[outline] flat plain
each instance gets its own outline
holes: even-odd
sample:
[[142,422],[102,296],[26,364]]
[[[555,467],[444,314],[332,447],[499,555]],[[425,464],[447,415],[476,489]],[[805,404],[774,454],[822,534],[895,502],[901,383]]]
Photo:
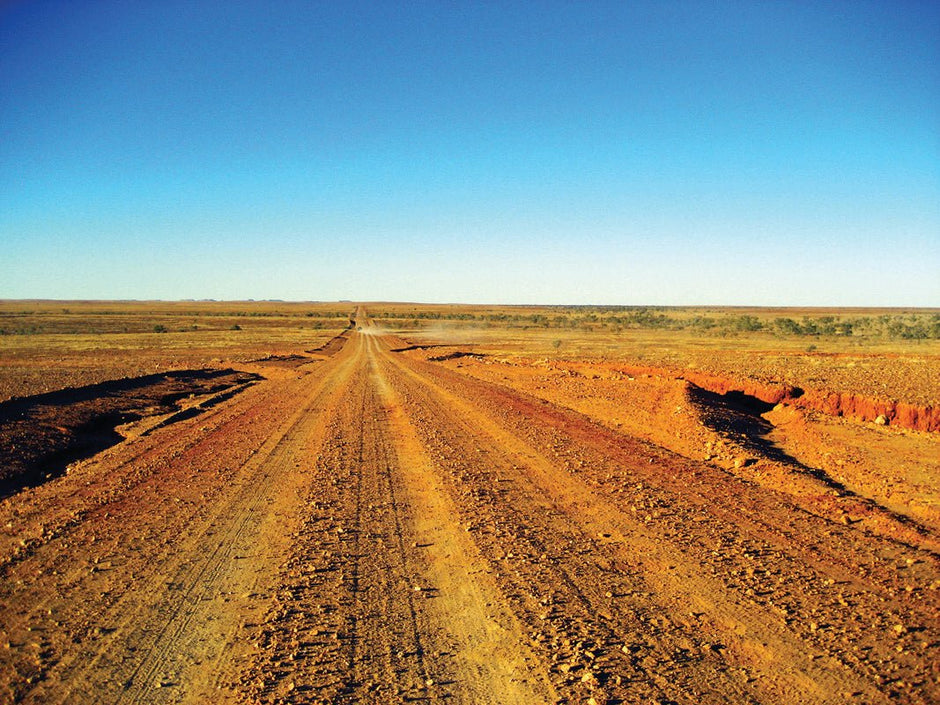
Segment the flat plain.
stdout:
[[931,703],[940,698],[940,311],[625,307],[498,307],[379,303],[6,301],[0,309],[0,701],[32,703],[345,703],[372,702],[524,703]]

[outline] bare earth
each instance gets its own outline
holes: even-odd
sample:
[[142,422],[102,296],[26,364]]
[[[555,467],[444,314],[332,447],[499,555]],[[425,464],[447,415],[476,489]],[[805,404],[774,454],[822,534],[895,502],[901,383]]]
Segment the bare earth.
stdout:
[[[357,326],[305,357],[274,356],[243,367],[264,377],[190,417],[130,421],[122,442],[0,502],[0,701],[35,703],[343,703],[382,702],[513,703],[930,703],[940,701],[940,513],[937,500],[938,434],[833,417],[787,404],[751,409],[670,375],[599,362],[578,364],[463,354],[459,347],[422,348],[385,332],[360,309]],[[891,460],[897,473],[888,478],[872,469]]]

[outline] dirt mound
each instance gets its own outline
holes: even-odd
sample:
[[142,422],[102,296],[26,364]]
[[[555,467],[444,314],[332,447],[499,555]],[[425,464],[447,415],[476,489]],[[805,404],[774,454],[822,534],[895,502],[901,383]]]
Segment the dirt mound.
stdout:
[[447,354],[428,358],[431,361],[437,362],[467,357],[481,359],[486,357],[486,355],[482,353],[463,351],[456,351]]
[[325,344],[313,349],[304,351],[307,353],[327,356],[331,356],[342,350],[349,338],[349,329],[332,338]]
[[[937,435],[870,423],[858,423],[858,418],[809,412],[800,403],[813,397],[796,386],[708,375],[695,371],[605,363],[490,356],[483,361],[464,362],[460,372],[523,391],[550,403],[579,411],[618,432],[642,438],[691,459],[703,460],[743,479],[788,494],[813,511],[839,522],[865,517],[865,528],[917,545],[937,544],[925,536],[924,527],[940,527],[940,499],[934,481]],[[444,362],[442,367],[460,364]]]
[[[873,422],[881,416],[885,423],[907,429],[925,431],[940,431],[940,408],[929,405],[919,405],[896,401],[877,399],[853,393],[840,393],[819,389],[805,389],[791,385],[767,383],[744,379],[734,379],[703,373],[684,371],[675,373],[677,378],[686,380],[698,387],[719,394],[738,393],[747,395],[772,405],[784,403],[819,412],[863,422]],[[635,374],[670,374],[667,369],[639,368],[628,368]]]
[[[145,417],[172,414],[160,426],[194,416],[215,403],[261,378],[257,375],[230,369],[212,370],[205,369],[170,372],[107,382],[11,400],[0,404],[0,495],[10,494],[25,486],[34,485],[61,474],[71,462],[92,455],[121,441],[123,437],[116,428]],[[215,395],[199,404],[187,404],[182,408],[184,400]]]
[[940,407],[915,405],[902,402],[875,399],[851,393],[835,393],[822,390],[809,390],[797,400],[788,400],[801,407],[836,416],[845,417],[862,421],[878,421],[881,416],[884,423],[908,429],[935,432],[940,431]]
[[414,350],[424,350],[445,347],[449,347],[445,344],[414,344],[390,349],[390,352],[397,353],[406,352]]
[[254,363],[270,366],[295,367],[314,361],[312,359],[304,355],[293,354],[283,355],[272,354],[252,361]]

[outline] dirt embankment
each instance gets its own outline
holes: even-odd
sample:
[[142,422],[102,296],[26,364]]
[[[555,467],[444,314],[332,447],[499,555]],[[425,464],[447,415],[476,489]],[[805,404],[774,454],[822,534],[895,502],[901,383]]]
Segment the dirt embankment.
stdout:
[[935,432],[940,431],[940,408],[931,406],[918,406],[901,402],[887,401],[869,398],[854,394],[829,393],[819,390],[808,390],[803,396],[793,401],[796,406],[823,412],[831,415],[851,418],[863,421],[879,421],[879,417],[888,424],[908,429]]
[[0,495],[7,494],[27,485],[34,485],[61,474],[69,463],[99,452],[121,441],[124,437],[118,427],[146,418],[157,417],[153,426],[162,426],[195,416],[261,379],[259,375],[230,369],[214,370],[203,369],[170,372],[112,381],[0,402]]
[[936,434],[903,429],[900,424],[860,423],[858,418],[810,412],[798,402],[811,396],[796,387],[750,380],[735,380],[705,373],[609,363],[530,359],[521,357],[449,358],[438,351],[433,357],[439,364],[459,368],[462,373],[504,385],[585,414],[612,429],[644,439],[692,459],[705,460],[747,480],[792,496],[808,509],[839,522],[861,522],[868,529],[916,545],[940,546],[926,527],[940,528],[940,494],[930,476],[940,469],[940,439]]
[[633,366],[617,366],[630,375],[647,374],[661,376],[673,376],[677,379],[683,379],[705,390],[719,394],[734,392],[746,394],[772,405],[782,403],[862,422],[874,422],[880,418],[884,423],[907,429],[925,431],[940,431],[940,407],[867,397],[859,394],[798,387],[794,385],[766,383],[744,378],[733,378],[686,370],[676,371],[664,368]]
[[[339,352],[348,341],[350,335],[351,327],[344,330],[341,334],[335,336],[324,344],[316,348],[304,351],[310,354],[318,355],[324,357],[329,357]],[[349,325],[352,326],[352,320]]]
[[940,408],[916,405],[897,401],[876,399],[852,393],[840,393],[817,389],[805,389],[788,385],[774,385],[745,380],[736,380],[703,374],[684,372],[677,376],[714,393],[741,392],[771,404],[783,403],[836,416],[863,422],[874,422],[880,419],[886,424],[908,429],[933,432],[940,431]]

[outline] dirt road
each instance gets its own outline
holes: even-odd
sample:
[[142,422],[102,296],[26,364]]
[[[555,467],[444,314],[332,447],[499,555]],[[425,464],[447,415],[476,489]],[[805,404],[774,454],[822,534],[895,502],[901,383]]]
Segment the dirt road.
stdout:
[[597,424],[578,413],[502,385],[473,378],[410,354],[361,315],[360,326],[312,363],[266,371],[266,379],[205,413],[131,439],[71,468],[68,474],[0,502],[0,701],[36,703],[232,702],[667,703],[926,703],[940,700],[940,570],[936,554],[817,516],[788,497]]

